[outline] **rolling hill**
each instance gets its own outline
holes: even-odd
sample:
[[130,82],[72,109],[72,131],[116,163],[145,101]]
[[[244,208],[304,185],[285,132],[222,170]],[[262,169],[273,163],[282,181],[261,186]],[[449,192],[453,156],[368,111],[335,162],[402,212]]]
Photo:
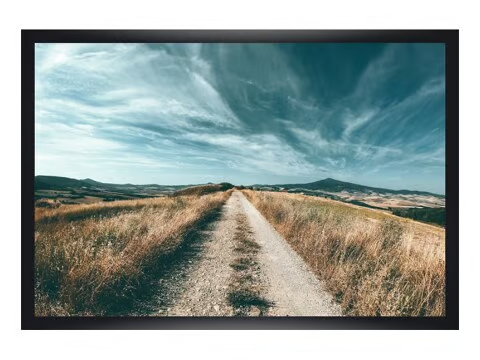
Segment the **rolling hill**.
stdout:
[[230,189],[234,186],[228,183],[212,184],[214,183],[189,185],[169,185],[147,184],[141,185],[104,183],[88,178],[80,180],[66,177],[40,175],[35,177],[34,183],[35,195],[35,199],[39,204],[50,205],[44,202],[53,201],[59,203],[68,204],[91,203],[103,201],[127,200],[154,197],[188,195],[201,195]]
[[408,190],[395,190],[384,188],[379,188],[336,180],[331,178],[318,181],[302,184],[253,185],[253,188],[261,191],[282,191],[292,193],[298,193],[311,196],[317,196],[369,208],[392,212],[399,216],[412,218],[422,221],[438,224],[443,226],[445,222],[445,196],[424,191]]
[[303,184],[292,184],[272,185],[270,186],[281,187],[287,189],[299,189],[316,190],[330,192],[340,192],[344,191],[351,192],[360,192],[370,194],[370,193],[385,194],[415,195],[433,196],[440,197],[444,197],[444,196],[423,191],[407,190],[395,190],[383,188],[378,188],[341,181],[330,178],[326,178],[326,179],[314,182]]
[[80,180],[66,177],[53,176],[37,175],[34,182],[35,190],[49,190],[53,189],[58,190],[62,189],[83,188],[91,189],[95,188],[99,188],[107,190],[138,190],[138,191],[146,189],[165,190],[176,190],[193,185],[167,185],[147,184],[143,185],[125,184],[102,183],[89,178]]

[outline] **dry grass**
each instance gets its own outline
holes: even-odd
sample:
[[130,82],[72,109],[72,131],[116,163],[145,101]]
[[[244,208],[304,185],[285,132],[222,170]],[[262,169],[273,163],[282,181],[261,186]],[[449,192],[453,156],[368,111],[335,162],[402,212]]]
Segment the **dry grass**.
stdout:
[[199,196],[220,191],[227,191],[235,187],[229,183],[221,183],[219,184],[211,184],[194,186],[186,188],[177,191],[172,195],[175,196],[194,195]]
[[61,202],[57,200],[51,199],[47,199],[41,198],[43,199],[36,200],[35,203],[35,207],[40,208],[57,208],[61,206]]
[[251,235],[251,229],[244,214],[240,214],[236,216],[237,227],[234,237],[236,246],[234,250],[238,256],[230,265],[235,271],[230,280],[228,299],[230,304],[234,309],[236,316],[259,316],[264,315],[272,304],[263,297],[262,294],[264,287],[261,280],[261,271],[257,259],[257,254],[260,248]]
[[36,208],[35,251],[35,316],[94,315],[111,315],[117,313],[129,305],[142,288],[149,286],[149,278],[155,271],[163,257],[174,251],[186,236],[220,208],[232,192],[221,192],[203,196],[183,196],[172,198],[161,198],[103,203],[88,205],[64,205],[58,208]]
[[[438,229],[382,213],[323,199],[289,194],[242,191],[276,229],[304,259],[315,273],[322,279],[341,305],[346,315],[365,316],[445,316],[445,267],[443,238],[439,237]],[[416,240],[423,235],[423,241]]]

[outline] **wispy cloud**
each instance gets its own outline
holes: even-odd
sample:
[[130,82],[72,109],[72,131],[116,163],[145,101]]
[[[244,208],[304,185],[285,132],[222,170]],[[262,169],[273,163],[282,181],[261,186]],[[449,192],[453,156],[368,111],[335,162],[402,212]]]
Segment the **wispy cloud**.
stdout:
[[[296,47],[284,44],[37,44],[35,53],[36,172],[77,177],[90,177],[113,182],[195,183],[210,178],[242,183],[273,183],[311,181],[327,176],[366,182],[384,181],[381,186],[396,186],[388,182],[408,170],[412,173],[421,168],[424,175],[412,176],[411,184],[429,190],[442,192],[444,178],[439,170],[444,166],[444,60],[442,46],[431,44],[385,44],[357,46],[358,59],[321,44],[312,44]],[[335,97],[327,100],[323,84],[329,84]],[[348,43],[342,49],[351,49]]]
[[380,109],[368,109],[361,113],[355,115],[351,111],[347,110],[347,113],[344,119],[345,128],[343,133],[343,137],[348,140],[352,134],[355,130],[359,129],[373,119],[378,113]]

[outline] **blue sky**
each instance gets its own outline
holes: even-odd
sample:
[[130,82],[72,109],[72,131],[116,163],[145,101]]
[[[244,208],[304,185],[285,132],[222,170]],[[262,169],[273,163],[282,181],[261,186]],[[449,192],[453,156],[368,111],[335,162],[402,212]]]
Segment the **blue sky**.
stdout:
[[35,171],[36,175],[55,175],[117,183],[188,184],[227,181],[237,184],[310,182],[328,177],[367,185],[398,189],[413,189],[444,193],[445,173],[445,72],[443,44],[117,44],[37,44],[35,50]]

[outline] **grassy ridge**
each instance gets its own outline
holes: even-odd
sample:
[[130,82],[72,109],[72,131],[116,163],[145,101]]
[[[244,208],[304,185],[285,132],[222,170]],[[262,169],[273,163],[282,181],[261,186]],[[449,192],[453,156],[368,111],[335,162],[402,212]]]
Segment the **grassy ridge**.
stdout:
[[104,203],[100,202],[89,204],[77,204],[60,207],[62,203],[49,202],[57,205],[47,207],[35,208],[35,222],[37,226],[42,224],[53,223],[60,221],[75,221],[88,218],[101,217],[111,217],[123,212],[128,211],[140,210],[146,207],[155,208],[164,208],[176,203],[175,201],[170,201],[166,198],[151,198],[139,200],[124,200]]
[[227,191],[235,187],[229,183],[220,183],[218,184],[211,184],[195,186],[190,187],[179,190],[174,193],[173,196],[195,195],[198,196],[204,195],[221,191]]
[[[322,279],[341,305],[346,315],[367,316],[445,316],[445,262],[439,252],[429,251],[427,247],[411,246],[410,242],[413,238],[408,220],[399,219],[366,209],[359,209],[332,201],[320,200],[296,195],[276,193],[262,193],[244,190],[243,192],[255,206],[304,259],[315,273]],[[426,231],[424,236],[430,236]]]
[[96,315],[111,315],[128,306],[142,288],[149,284],[149,278],[162,258],[175,250],[182,241],[184,237],[223,205],[232,192],[220,192],[204,196],[185,196],[82,205],[63,206],[53,209],[36,209],[35,248],[35,316]]

